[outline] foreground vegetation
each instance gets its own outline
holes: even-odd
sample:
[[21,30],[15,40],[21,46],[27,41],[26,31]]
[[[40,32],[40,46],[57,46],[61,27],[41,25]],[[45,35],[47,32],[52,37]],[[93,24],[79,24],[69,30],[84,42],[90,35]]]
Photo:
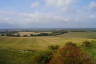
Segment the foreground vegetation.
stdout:
[[[69,32],[71,33],[62,34],[64,35],[52,36],[48,36],[32,37],[5,37],[7,36],[0,37],[0,64],[49,64],[47,63],[52,64],[50,63],[53,58],[54,60],[54,56],[56,56],[57,55],[58,57],[57,52],[58,51],[61,49],[62,49],[62,52],[63,51],[65,50],[61,48],[65,48],[64,47],[66,46],[66,43],[70,41],[76,44],[76,46],[83,50],[84,52],[84,54],[88,54],[88,56],[89,56],[93,59],[91,59],[92,61],[96,60],[96,41],[95,36],[96,38],[96,32]],[[77,54],[75,53],[74,53],[75,55]]]
[[65,43],[67,44],[62,48],[58,50],[56,54],[55,53],[53,57],[50,61],[49,64],[95,64],[95,62],[94,58],[93,58],[88,54],[84,51],[82,50],[84,49],[82,49],[75,44],[74,44],[70,42],[69,43]]
[[[68,64],[73,62],[73,64],[79,64],[81,61],[81,64],[87,64],[85,63],[90,64],[95,64],[96,56],[96,50],[95,52],[96,48],[96,41],[91,41],[90,44],[90,45],[91,46],[86,46],[84,45],[89,45],[89,44],[87,44],[82,42],[82,45],[79,45],[78,48],[76,44],[71,44],[71,47],[69,44],[71,43],[67,44],[66,42],[66,45],[60,48],[58,47],[60,46],[49,46],[49,47],[46,51],[44,50],[45,51],[30,50],[20,50],[9,48],[0,48],[0,64],[34,64],[32,63],[37,64]],[[74,55],[74,59],[73,57]]]

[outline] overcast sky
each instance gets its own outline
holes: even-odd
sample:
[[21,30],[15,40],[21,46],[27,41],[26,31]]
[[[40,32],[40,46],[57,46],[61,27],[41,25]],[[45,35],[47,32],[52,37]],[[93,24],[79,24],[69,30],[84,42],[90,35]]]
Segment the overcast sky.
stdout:
[[0,0],[0,28],[96,28],[96,0]]

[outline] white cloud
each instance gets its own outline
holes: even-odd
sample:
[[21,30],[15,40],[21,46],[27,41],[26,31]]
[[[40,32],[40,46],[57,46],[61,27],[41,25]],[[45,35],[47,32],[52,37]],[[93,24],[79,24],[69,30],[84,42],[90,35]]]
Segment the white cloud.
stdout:
[[[19,26],[30,26],[28,27],[33,26],[40,26],[38,25],[45,26],[58,26],[58,25],[63,27],[68,26],[66,27],[71,26],[81,26],[79,25],[83,26],[81,25],[88,26],[88,21],[90,25],[91,21],[92,22],[95,24],[93,21],[90,20],[94,20],[92,19],[96,20],[95,17],[96,19],[96,14],[95,16],[96,13],[93,13],[93,11],[96,12],[96,11],[93,10],[93,8],[96,8],[96,4],[95,2],[91,2],[90,5],[90,9],[88,9],[89,7],[89,5],[84,7],[85,8],[75,8],[71,6],[75,5],[73,4],[79,0],[43,0],[45,1],[44,5],[45,6],[39,9],[41,10],[34,9],[34,12],[26,13],[17,12],[11,11],[0,11],[0,22],[8,23],[11,24]],[[38,1],[34,2],[31,5],[32,8],[37,8],[42,4]],[[45,12],[41,9],[45,9],[46,10]],[[56,8],[55,10],[52,8]],[[67,9],[67,11],[63,11],[65,10]]]
[[95,14],[91,14],[89,17],[89,18],[94,19],[96,18],[96,15]]
[[45,2],[46,7],[49,7],[58,8],[58,10],[64,11],[68,11],[68,9],[70,9],[73,4],[77,2],[77,0],[44,0]]
[[35,8],[39,7],[40,3],[38,2],[33,2],[31,5],[32,8]]
[[[26,13],[14,12],[14,14],[9,14],[11,13],[8,14],[7,10],[6,13],[5,12],[3,17],[1,17],[0,16],[0,22],[1,24],[3,20],[3,23],[11,24],[19,26],[25,26],[38,25],[36,24],[43,25],[48,23],[51,24],[55,24],[61,22],[59,23],[67,22],[71,19],[65,18],[62,16],[57,16],[47,13],[49,14],[45,13],[36,13],[38,12],[34,13]],[[1,16],[3,15],[3,12],[2,15],[0,15]]]
[[[11,13],[7,13],[10,11],[3,11],[3,12],[4,13],[0,12],[0,23],[3,23],[1,22],[5,23],[18,26],[21,27],[28,27],[32,26],[30,27],[36,26],[34,27],[39,26],[50,26],[48,27],[52,26],[67,27],[74,26],[72,27],[77,26],[78,26],[82,25],[80,26],[84,25],[85,26],[86,24],[86,27],[89,21],[89,23],[94,22],[89,20],[95,19],[96,21],[95,17],[96,19],[96,15],[94,14],[89,13],[88,15],[88,13],[84,11],[80,12],[78,12],[76,16],[75,14],[69,17],[65,17],[67,16],[65,15],[66,16],[62,15],[64,16],[60,15],[56,15],[49,13],[36,12],[32,13],[33,12],[29,13],[24,13],[11,11],[9,12]],[[67,15],[69,16],[69,14]]]
[[72,0],[45,0],[46,4],[46,5],[50,6],[48,5],[52,6],[56,6],[60,7],[69,5],[74,1]]
[[96,2],[92,1],[89,6],[91,8],[96,8]]

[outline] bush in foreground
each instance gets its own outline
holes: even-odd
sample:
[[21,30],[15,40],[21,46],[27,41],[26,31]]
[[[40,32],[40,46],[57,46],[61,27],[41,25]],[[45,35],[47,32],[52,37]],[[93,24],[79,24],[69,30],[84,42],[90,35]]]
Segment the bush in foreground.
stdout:
[[76,46],[76,44],[74,44],[70,42],[68,43],[62,48],[57,51],[57,52],[50,61],[49,64],[94,64],[93,59],[90,57],[92,56],[90,56],[85,52],[83,50]]
[[57,51],[55,50],[59,49],[59,45],[52,45],[47,47],[49,48],[49,49],[53,51]]
[[82,45],[82,46],[87,47],[91,47],[92,45],[92,43],[88,41],[84,41]]

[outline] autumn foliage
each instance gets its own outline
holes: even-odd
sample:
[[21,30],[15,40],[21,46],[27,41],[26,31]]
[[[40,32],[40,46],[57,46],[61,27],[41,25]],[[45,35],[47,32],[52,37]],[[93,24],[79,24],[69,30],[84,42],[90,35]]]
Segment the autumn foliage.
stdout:
[[62,48],[58,50],[56,54],[55,53],[53,57],[48,64],[94,64],[93,59],[92,60],[91,56],[89,56],[86,52],[81,49],[79,48],[81,47],[78,47],[74,44],[70,42],[68,43]]

